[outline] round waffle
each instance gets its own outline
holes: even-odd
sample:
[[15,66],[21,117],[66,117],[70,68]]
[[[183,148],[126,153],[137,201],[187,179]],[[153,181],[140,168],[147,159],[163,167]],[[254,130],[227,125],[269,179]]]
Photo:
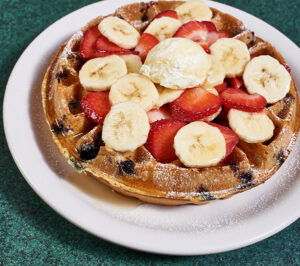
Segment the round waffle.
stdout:
[[[297,90],[293,81],[289,92],[285,98],[273,104],[269,104],[266,109],[268,115],[275,125],[274,135],[271,139],[263,143],[250,144],[240,140],[230,157],[230,159],[215,166],[201,169],[184,167],[179,160],[166,164],[159,163],[154,158],[143,146],[138,148],[133,152],[117,152],[105,146],[101,137],[102,126],[95,124],[85,116],[80,107],[80,99],[88,92],[80,85],[78,73],[84,62],[81,58],[79,50],[80,42],[84,32],[101,21],[105,17],[98,17],[92,21],[80,31],[72,36],[67,43],[63,44],[52,61],[45,75],[42,86],[43,107],[53,138],[61,152],[76,169],[91,175],[120,193],[140,199],[147,202],[169,205],[194,204],[203,204],[216,199],[224,199],[236,193],[244,191],[263,183],[273,175],[285,161],[297,137],[299,126],[297,115],[299,111],[299,99]],[[236,38],[246,43],[251,55],[269,55],[277,59],[280,63],[285,64],[284,58],[280,54],[271,44],[254,35],[251,31],[246,29],[241,21],[216,9],[212,9],[213,13],[212,19],[218,30],[227,32],[231,37]],[[145,29],[151,20],[159,13],[165,10],[173,9],[184,2],[178,1],[153,1],[149,3],[135,3],[117,9],[114,15],[126,20],[141,32]],[[227,123],[222,120],[218,123]]]

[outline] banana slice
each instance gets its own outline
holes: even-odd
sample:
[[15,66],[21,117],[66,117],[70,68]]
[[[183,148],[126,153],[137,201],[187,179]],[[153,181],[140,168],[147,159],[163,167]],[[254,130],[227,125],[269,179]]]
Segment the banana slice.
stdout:
[[273,123],[271,119],[263,112],[256,113],[245,112],[238,110],[234,109],[230,109],[228,116],[229,124],[232,129],[240,138],[246,142],[251,143],[258,143],[263,142],[270,139],[273,135],[274,128],[275,128]]
[[134,102],[140,105],[143,109],[147,111],[153,108],[154,104],[159,99],[159,95],[155,86],[151,80],[144,76],[139,74],[134,73],[130,73],[120,79],[112,85],[109,95],[109,99],[112,105],[114,105],[123,102]]
[[139,73],[140,69],[142,65],[142,62],[140,56],[131,54],[127,54],[129,55],[122,55],[121,58],[125,61],[127,68],[127,72],[130,73]]
[[105,144],[109,147],[117,151],[123,152],[128,151],[132,151],[146,143],[150,127],[147,115],[145,111],[138,104],[131,102],[125,102],[112,106],[110,111],[107,115],[104,121],[102,134],[102,138]]
[[220,61],[223,65],[226,73],[226,77],[242,76],[246,65],[250,60],[250,54],[247,47],[245,43],[236,39],[230,38],[221,38],[214,43],[210,46],[211,54],[216,57],[216,59]]
[[212,56],[211,55],[211,60],[212,64],[210,69],[208,72],[206,80],[204,84],[202,85],[205,87],[213,87],[222,83],[223,83],[224,79],[225,79],[226,73],[225,69],[223,65],[216,57]]
[[184,90],[177,89],[179,90],[169,89],[164,87],[160,85],[156,85],[157,90],[159,94],[159,97],[157,101],[156,102],[155,106],[158,108],[165,104],[169,103],[173,101],[179,97],[184,91]]
[[137,44],[140,37],[140,35],[138,31],[131,25],[126,21],[117,17],[113,16],[108,16],[101,21],[98,26],[99,31],[107,38],[112,42],[123,48],[127,49],[131,49],[135,47]]
[[188,167],[204,167],[213,166],[220,162],[224,157],[226,153],[226,145],[224,137],[218,128],[209,125],[204,122],[197,121],[189,124],[181,128],[177,133],[174,140],[174,147],[176,154],[184,165]]
[[169,17],[160,17],[162,18],[154,19],[146,29],[145,32],[153,35],[159,39],[161,41],[168,38],[172,37],[181,25],[181,22],[177,19],[176,19]]
[[120,78],[127,74],[127,70],[125,62],[119,56],[115,55],[110,56],[102,57],[89,60],[84,64],[79,72],[79,79],[81,84],[85,89],[95,91],[102,91],[107,89],[116,81]]
[[206,86],[202,87],[207,91],[217,96],[219,96],[219,95],[218,91],[214,88],[210,87],[204,87]]
[[253,58],[247,65],[243,77],[247,90],[250,94],[255,93],[260,94],[265,97],[268,103],[274,103],[284,98],[290,89],[291,79],[290,75],[283,65],[280,64],[279,61],[272,57],[267,55],[263,55]]
[[185,23],[189,21],[195,20],[204,21],[202,20],[209,21],[211,20],[213,14],[210,8],[201,1],[199,0],[191,0],[179,6],[175,9],[182,23]]

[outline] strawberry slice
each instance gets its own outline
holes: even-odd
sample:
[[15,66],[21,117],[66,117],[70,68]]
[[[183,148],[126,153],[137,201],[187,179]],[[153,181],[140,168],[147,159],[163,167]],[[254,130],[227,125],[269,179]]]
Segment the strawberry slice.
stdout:
[[226,154],[224,158],[222,159],[224,160],[231,154],[235,147],[238,143],[239,142],[239,138],[237,134],[229,128],[228,127],[217,124],[210,122],[205,122],[208,124],[216,127],[220,130],[223,135],[225,139],[226,145]]
[[242,88],[244,85],[243,79],[239,77],[234,77],[232,78],[228,78],[228,80],[227,80],[230,86],[231,87],[237,89]]
[[139,52],[139,55],[143,61],[146,59],[147,55],[152,48],[159,43],[159,41],[154,35],[147,33],[143,33],[135,49],[135,51]]
[[94,58],[95,47],[94,47],[97,40],[100,35],[101,35],[98,29],[98,26],[95,26],[86,32],[85,33],[81,41],[80,46],[80,53],[83,59],[89,59]]
[[105,117],[110,110],[111,106],[109,102],[109,93],[110,92],[107,91],[103,92],[91,92],[87,94],[81,99],[80,103],[85,115],[96,123],[101,124],[102,124],[105,118]]
[[172,119],[165,119],[163,120],[159,120],[155,122],[150,125],[150,130],[147,141],[145,146],[148,150],[153,156],[156,160],[162,163],[168,163],[173,161],[177,159],[173,146],[174,142],[174,138],[179,129],[186,125],[184,122]]
[[191,21],[182,25],[175,33],[173,37],[177,37],[186,38],[190,39],[198,43],[203,47],[206,52],[210,52],[209,51],[208,47],[213,43],[219,39],[222,38],[229,37],[228,33],[222,32],[218,32],[215,26],[212,22],[206,21]]
[[94,53],[95,56],[102,56],[114,54],[120,54],[118,55],[127,54],[138,54],[138,52],[137,52],[122,48],[110,41],[105,36],[101,35],[96,39],[95,46],[96,51]]
[[226,89],[227,89],[227,82],[224,81],[224,82],[216,86],[215,85],[215,89],[218,91],[219,95],[221,93]]
[[168,106],[166,104],[158,109],[153,109],[147,112],[147,113],[149,120],[150,124],[156,121],[164,119],[170,119],[172,118],[170,110]]
[[168,10],[164,11],[155,16],[154,19],[157,19],[163,17],[172,17],[170,18],[178,19],[178,15],[176,11],[172,10]]
[[224,38],[229,38],[230,36],[225,32],[222,31],[218,32],[212,31],[208,33],[206,40],[209,46],[215,42],[219,39]]
[[257,112],[263,110],[267,103],[265,98],[259,94],[256,93],[251,95],[240,89],[233,88],[229,88],[227,89],[221,93],[221,97],[223,101],[224,106],[236,109],[247,112]]
[[170,107],[173,118],[183,121],[188,122],[199,120],[203,118],[211,115],[217,112],[221,106],[222,102],[220,97],[213,94],[201,88],[197,87],[195,88],[187,89],[182,95],[170,104]]

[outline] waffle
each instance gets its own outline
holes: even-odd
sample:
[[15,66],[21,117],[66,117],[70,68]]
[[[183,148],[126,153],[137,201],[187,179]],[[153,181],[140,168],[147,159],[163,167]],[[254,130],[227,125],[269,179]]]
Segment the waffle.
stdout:
[[[265,182],[277,171],[287,158],[297,137],[299,126],[299,120],[297,116],[299,112],[299,99],[297,90],[293,80],[289,92],[285,98],[274,104],[269,104],[266,108],[268,115],[275,125],[274,135],[271,139],[263,143],[251,144],[240,141],[229,158],[216,166],[201,169],[184,167],[179,160],[166,164],[159,163],[154,158],[143,146],[138,148],[133,152],[117,152],[105,146],[101,138],[101,126],[94,123],[85,116],[80,107],[80,99],[87,93],[79,83],[78,72],[83,64],[79,51],[79,44],[84,32],[101,21],[104,17],[99,17],[93,20],[80,31],[72,36],[67,43],[63,44],[52,61],[45,75],[42,86],[42,98],[46,119],[49,125],[53,138],[62,154],[68,159],[69,163],[79,171],[89,174],[122,194],[138,198],[142,201],[166,205],[203,204],[216,199],[223,199],[256,186]],[[216,9],[212,9],[213,13],[213,21],[218,30],[225,31],[232,37],[236,38],[246,43],[252,55],[270,55],[285,65],[285,60],[271,44],[254,35],[251,31],[246,29],[241,21]],[[153,17],[162,11],[176,8],[182,1],[153,1],[149,3],[135,3],[117,9],[114,15],[126,20],[141,32],[145,29]],[[226,125],[226,121],[221,120],[217,122]]]

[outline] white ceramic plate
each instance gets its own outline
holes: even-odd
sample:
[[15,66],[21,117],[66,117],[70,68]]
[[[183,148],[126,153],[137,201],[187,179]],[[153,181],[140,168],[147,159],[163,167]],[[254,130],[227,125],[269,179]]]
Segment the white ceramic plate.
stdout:
[[[81,228],[97,236],[121,245],[144,251],[167,254],[182,255],[197,255],[221,252],[236,249],[256,242],[266,238],[281,230],[300,217],[300,204],[294,204],[300,201],[299,157],[296,146],[293,153],[278,172],[265,184],[223,201],[216,201],[204,206],[165,207],[146,204],[118,195],[99,183],[87,177],[75,173],[61,156],[51,138],[43,117],[40,88],[43,75],[51,58],[62,42],[68,39],[71,35],[96,16],[111,13],[118,7],[137,0],[116,0],[100,2],[87,6],[64,17],[49,27],[32,42],[17,62],[7,85],[4,103],[4,121],[5,131],[10,150],[17,165],[27,181],[40,197],[61,215]],[[248,28],[254,30],[256,34],[275,44],[285,57],[296,78],[298,88],[300,88],[300,49],[286,37],[268,24],[244,12],[216,2],[208,2],[208,4],[243,20]]]

